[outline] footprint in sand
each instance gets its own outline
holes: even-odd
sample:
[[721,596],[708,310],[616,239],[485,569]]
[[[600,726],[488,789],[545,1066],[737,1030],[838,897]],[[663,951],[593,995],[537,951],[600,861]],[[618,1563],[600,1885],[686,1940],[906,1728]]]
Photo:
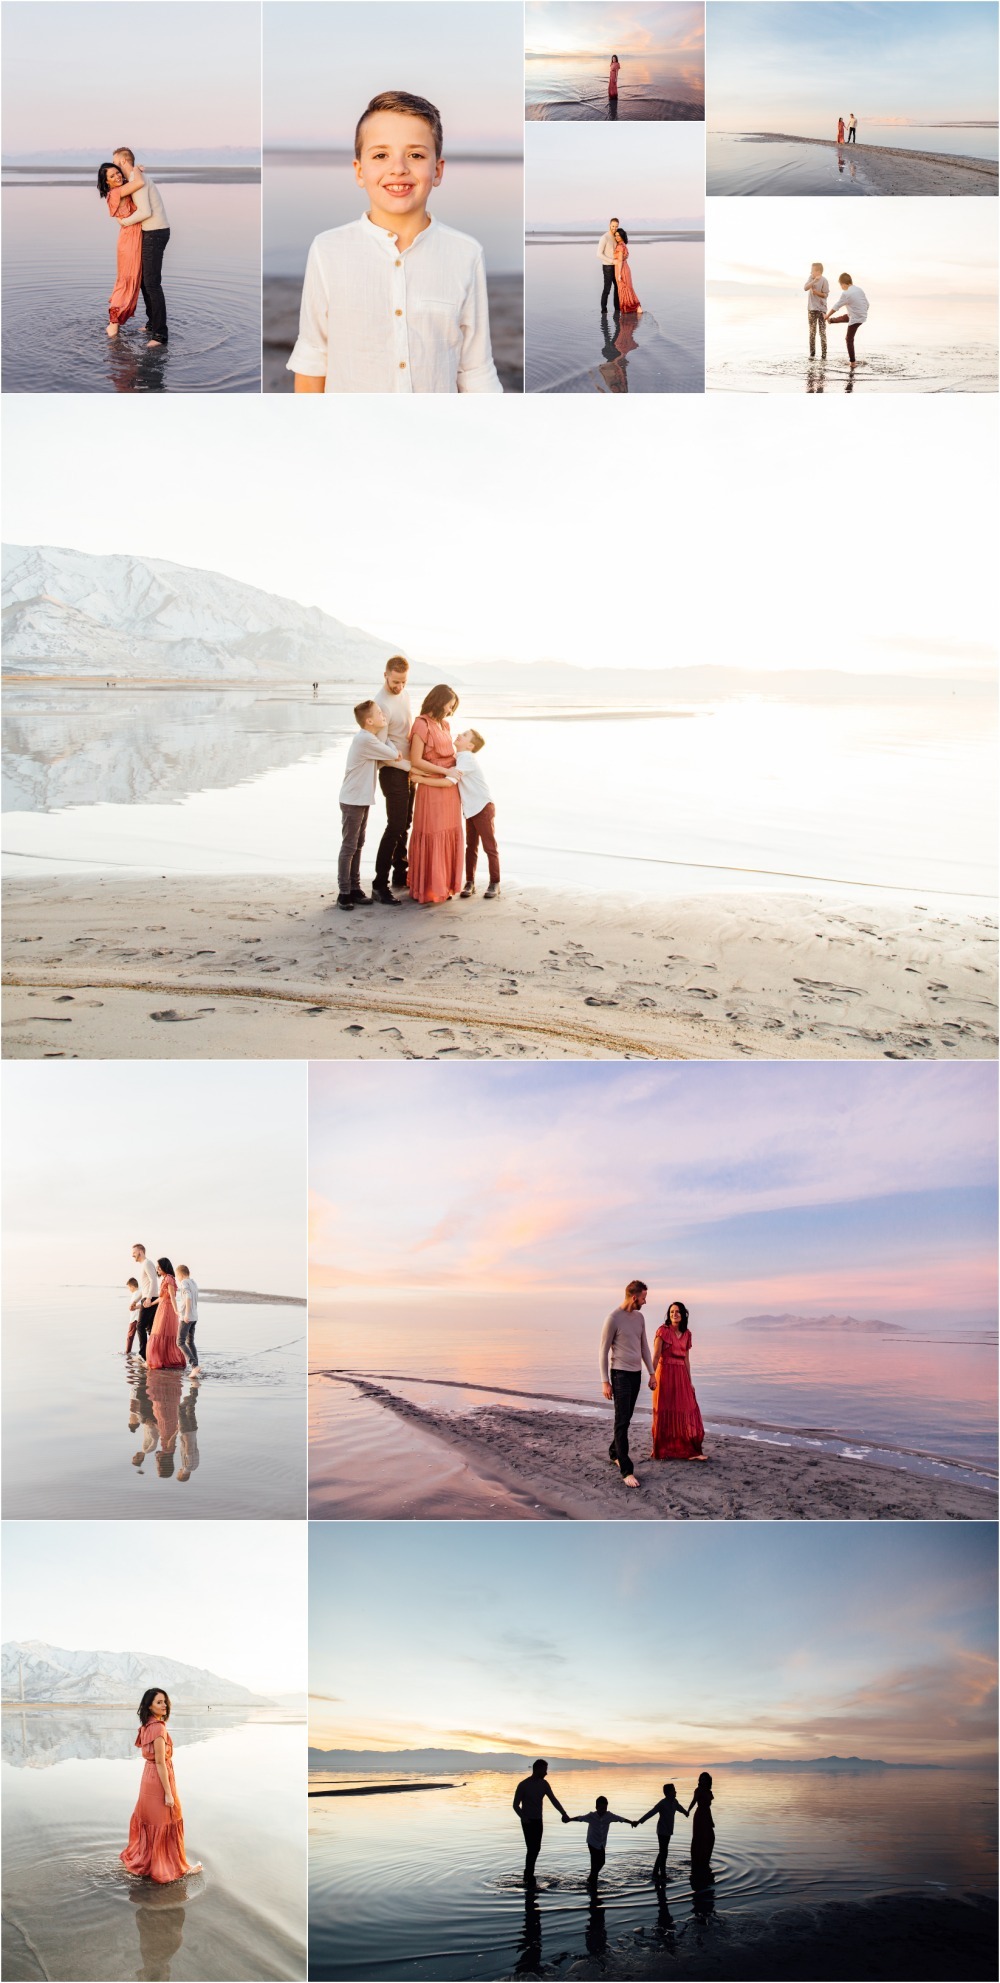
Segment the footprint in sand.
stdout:
[[148,1016],[154,1021],[160,1023],[192,1023],[202,1015],[199,1013],[183,1015],[172,1009],[151,1012]]
[[363,1033],[364,1029],[363,1025],[359,1024],[350,1024],[342,1030],[351,1034],[359,1034]]

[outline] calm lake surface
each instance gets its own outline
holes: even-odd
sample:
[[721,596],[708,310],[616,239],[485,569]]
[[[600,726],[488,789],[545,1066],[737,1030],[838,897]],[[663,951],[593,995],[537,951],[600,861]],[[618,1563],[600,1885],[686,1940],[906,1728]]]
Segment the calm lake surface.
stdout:
[[790,283],[787,292],[732,294],[732,285],[708,283],[706,318],[706,389],[751,392],[961,393],[997,391],[997,311],[995,301],[962,294],[943,299],[878,294],[873,283],[868,287],[862,271],[861,283],[869,297],[870,314],[857,339],[857,356],[862,361],[853,372],[848,369],[844,325],[828,325],[828,362],[809,361],[806,297]]
[[[310,1801],[310,1975],[343,1983],[394,1978],[455,1979],[563,1975],[573,1960],[602,1954],[610,1941],[639,1932],[662,1950],[666,1977],[696,1936],[695,1923],[709,1921],[725,1941],[784,1907],[814,1908],[827,1901],[890,1901],[897,1896],[989,1896],[995,1889],[995,1791],[990,1771],[943,1770],[868,1771],[849,1775],[728,1771],[713,1765],[717,1842],[713,1860],[714,1883],[691,1889],[688,1822],[678,1817],[663,1903],[649,1883],[656,1847],[653,1823],[637,1831],[612,1825],[598,1906],[591,1906],[584,1886],[588,1865],[584,1827],[546,1824],[535,1895],[525,1900],[521,1829],[510,1807],[516,1778],[479,1772],[451,1789]],[[570,1814],[589,1811],[600,1793],[621,1816],[642,1816],[672,1776],[686,1804],[697,1770],[665,1761],[650,1768],[550,1769],[552,1786]],[[312,1789],[347,1784],[351,1779],[313,1775]],[[866,1973],[863,1946],[845,1975]]]
[[667,229],[656,235],[629,228],[630,265],[634,287],[643,307],[642,316],[601,316],[602,269],[595,249],[603,227],[584,234],[542,230],[528,234],[526,255],[525,324],[526,390],[530,392],[621,393],[701,393],[704,385],[704,248],[701,239],[671,239]]
[[305,1510],[306,1308],[201,1299],[197,1341],[203,1376],[191,1381],[184,1372],[148,1371],[123,1354],[127,1328],[124,1280],[130,1264],[127,1249],[120,1284],[103,1288],[47,1284],[28,1292],[7,1276],[4,1324],[4,1498],[7,1517],[21,1519],[300,1519]]
[[561,57],[526,55],[525,68],[526,121],[603,121],[702,119],[704,115],[704,64],[701,57],[682,65],[673,59],[655,55],[621,57],[617,102],[607,96],[611,50],[605,60],[586,55]]
[[[603,894],[623,888],[653,900],[716,889],[808,891],[845,896],[860,887],[947,898],[971,910],[992,908],[996,887],[992,708],[987,698],[912,706],[836,706],[755,699],[637,711],[524,710],[464,688],[461,719],[483,727],[505,871],[513,881]],[[334,875],[339,837],[337,798],[351,733],[354,690],[326,691],[316,703],[296,692],[37,690],[8,692],[5,845],[7,873],[305,874]],[[593,805],[613,759],[629,767],[613,809]],[[377,842],[372,822],[363,873],[370,874]]]
[[4,1820],[3,1974],[6,1979],[55,1979],[57,1983],[116,1983],[117,1979],[172,1979],[174,1983],[252,1983],[252,1979],[293,1979],[305,1976],[305,1858],[302,1813],[307,1744],[304,1724],[283,1720],[279,1710],[177,1710],[170,1717],[188,1857],[204,1863],[204,1871],[163,1888],[129,1875],[119,1861],[141,1776],[133,1707],[22,1709],[5,1705],[2,1716]]
[[[309,247],[316,234],[357,219],[365,211],[365,196],[354,180],[352,157],[347,153],[314,153],[304,155],[273,151],[264,153],[263,192],[263,269],[264,275],[303,276]],[[520,272],[523,264],[523,167],[521,158],[479,160],[459,156],[446,160],[444,179],[431,198],[430,211],[443,223],[474,237],[484,248],[486,266],[491,273]]]
[[260,186],[206,177],[197,183],[173,181],[166,172],[157,175],[172,230],[162,269],[170,332],[169,347],[146,351],[143,303],[115,341],[106,338],[107,304],[115,279],[117,229],[92,184],[5,184],[2,200],[4,230],[2,268],[4,311],[2,384],[4,392],[75,393],[149,391],[255,393],[260,391]]
[[[870,125],[859,131],[860,153],[854,145],[838,147],[761,140],[753,135],[709,132],[707,139],[708,195],[759,195],[874,194],[865,171],[864,144],[954,157],[996,161],[998,154],[997,126],[982,128],[931,128]],[[836,136],[836,119],[829,131],[814,135],[833,140]]]

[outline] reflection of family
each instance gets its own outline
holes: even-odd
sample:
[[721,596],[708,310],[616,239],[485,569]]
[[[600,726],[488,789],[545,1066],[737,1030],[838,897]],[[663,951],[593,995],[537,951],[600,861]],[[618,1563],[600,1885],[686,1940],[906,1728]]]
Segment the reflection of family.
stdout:
[[[447,684],[438,684],[424,696],[419,715],[414,719],[407,689],[408,662],[396,655],[386,665],[383,684],[375,696],[355,706],[354,715],[358,728],[349,748],[340,796],[342,839],[338,867],[338,908],[348,911],[375,903],[398,907],[394,887],[421,904],[440,903],[460,894],[465,900],[473,895],[480,845],[487,855],[489,878],[485,899],[494,899],[500,894],[500,866],[494,827],[495,808],[478,758],[486,740],[473,728],[451,737],[450,722],[459,698]],[[361,857],[378,778],[386,801],[386,825],[377,852],[372,895],[366,894],[361,884]]]
[[198,1440],[197,1404],[200,1390],[197,1372],[192,1371],[189,1392],[182,1396],[184,1377],[179,1369],[168,1368],[151,1371],[141,1364],[131,1372],[128,1426],[130,1434],[140,1433],[140,1447],[131,1454],[131,1465],[136,1472],[142,1473],[147,1460],[152,1460],[158,1478],[184,1484],[192,1478],[200,1463]]
[[612,217],[604,234],[598,243],[597,254],[602,265],[603,281],[600,307],[602,316],[607,313],[608,299],[613,290],[615,315],[642,315],[642,308],[633,286],[629,266],[628,234],[621,226],[617,217]]
[[679,1460],[701,1461],[704,1426],[690,1376],[690,1354],[692,1339],[687,1308],[682,1302],[670,1302],[663,1325],[657,1329],[651,1356],[642,1310],[649,1293],[645,1284],[635,1279],[626,1286],[622,1304],[605,1319],[600,1342],[600,1371],[604,1397],[614,1405],[614,1431],[608,1458],[618,1468],[626,1488],[639,1488],[629,1450],[629,1432],[646,1366],[649,1387],[653,1392],[651,1458],[656,1461]]
[[[137,1272],[126,1284],[130,1299],[126,1355],[133,1355],[150,1370],[191,1368],[192,1374],[201,1374],[194,1337],[198,1316],[198,1287],[186,1265],[178,1265],[176,1272],[170,1260],[164,1256],[153,1263],[147,1256],[145,1247],[138,1243],[131,1249]],[[132,1351],[137,1336],[138,1350]]]
[[134,316],[140,291],[147,314],[148,348],[165,345],[168,340],[167,316],[161,277],[163,258],[171,233],[160,191],[136,163],[133,151],[120,147],[113,153],[113,162],[100,165],[97,181],[98,190],[118,228],[116,281],[109,303],[108,338],[117,338],[121,325]]
[[853,367],[857,364],[855,349],[857,335],[867,318],[869,305],[866,295],[846,271],[838,277],[841,294],[836,315],[828,309],[830,285],[824,274],[822,262],[814,262],[803,288],[807,296],[809,356],[814,359],[818,334],[822,359],[827,359],[827,323],[846,323],[846,344],[849,365]]
[[137,1713],[140,1725],[134,1746],[141,1751],[143,1766],[138,1799],[130,1820],[128,1845],[119,1857],[127,1872],[165,1886],[202,1869],[201,1863],[191,1864],[186,1860],[183,1819],[172,1762],[173,1744],[166,1725],[171,1711],[170,1697],[163,1688],[151,1687],[144,1692]]
[[586,1885],[595,1890],[605,1861],[608,1835],[611,1823],[628,1824],[634,1829],[656,1816],[657,1855],[652,1874],[654,1884],[665,1882],[667,1858],[676,1814],[686,1817],[694,1812],[691,1845],[692,1864],[708,1868],[715,1842],[715,1829],[712,1814],[712,1777],[706,1772],[701,1773],[689,1805],[685,1808],[678,1800],[674,1783],[664,1783],[662,1796],[639,1820],[630,1820],[610,1811],[606,1796],[597,1797],[593,1811],[570,1817],[547,1781],[548,1762],[539,1758],[533,1765],[531,1774],[516,1786],[512,1807],[520,1819],[525,1842],[524,1884],[530,1886],[536,1885],[535,1867],[543,1841],[545,1800],[549,1801],[560,1814],[563,1823],[579,1822],[588,1824],[586,1839],[590,1858],[590,1871]]

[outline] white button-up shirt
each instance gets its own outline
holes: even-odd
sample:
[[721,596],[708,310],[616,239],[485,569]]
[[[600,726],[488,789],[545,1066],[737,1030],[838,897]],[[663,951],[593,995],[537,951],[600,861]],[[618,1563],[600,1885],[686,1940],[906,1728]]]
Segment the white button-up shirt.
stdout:
[[840,292],[833,306],[834,311],[847,309],[850,324],[861,324],[866,321],[869,307],[867,297],[861,288],[855,284]]
[[479,761],[479,753],[470,751],[458,751],[456,755],[456,771],[461,774],[458,781],[464,818],[473,817],[491,803],[491,795]]
[[198,1319],[198,1285],[191,1276],[179,1280],[177,1284],[177,1305],[180,1323],[196,1323]]
[[358,729],[352,740],[347,757],[344,777],[339,796],[339,804],[371,806],[375,798],[378,766],[380,762],[400,764],[396,747],[383,742],[371,731]]
[[324,378],[326,393],[502,393],[502,388],[492,359],[483,250],[474,239],[433,220],[407,248],[400,249],[397,238],[365,216],[315,237],[309,252],[301,304],[299,334],[287,367],[295,373]]
[[139,1287],[142,1304],[148,1306],[158,1302],[159,1296],[158,1276],[153,1263],[145,1257],[136,1264],[136,1277],[139,1282]]

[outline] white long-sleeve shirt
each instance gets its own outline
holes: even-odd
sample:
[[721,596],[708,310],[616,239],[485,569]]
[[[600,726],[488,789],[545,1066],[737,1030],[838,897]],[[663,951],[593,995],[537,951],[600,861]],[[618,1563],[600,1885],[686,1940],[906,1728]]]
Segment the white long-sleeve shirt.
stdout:
[[588,1826],[586,1843],[590,1848],[602,1851],[606,1849],[608,1834],[611,1822],[629,1823],[629,1821],[610,1811],[601,1812],[595,1811],[571,1819],[570,1822],[586,1822]]
[[652,1361],[642,1311],[638,1309],[629,1310],[619,1306],[609,1315],[603,1326],[600,1344],[600,1372],[603,1383],[610,1383],[610,1368],[638,1372],[644,1364],[652,1376]]
[[399,755],[395,747],[383,742],[371,731],[359,729],[353,737],[348,753],[343,781],[339,795],[339,804],[370,806],[375,800],[378,763],[399,763]]
[[309,252],[301,303],[299,335],[286,368],[306,376],[324,377],[326,393],[450,394],[503,392],[492,358],[483,249],[474,239],[434,220],[403,250],[397,238],[365,216],[315,237]]
[[615,251],[615,236],[608,229],[601,238],[597,250],[599,260],[606,266],[613,266]]
[[136,212],[120,223],[125,226],[140,225],[144,232],[169,228],[169,224],[162,198],[157,187],[152,181],[145,179],[142,187],[132,196],[135,202]]
[[[393,695],[384,684],[376,693],[374,699],[386,717],[386,728],[382,738],[400,751],[403,760],[408,760],[408,744],[413,722],[412,708],[408,692],[405,688]],[[400,769],[406,768],[401,764]]]
[[142,1304],[148,1306],[157,1303],[159,1298],[159,1288],[158,1277],[154,1264],[145,1257],[136,1264],[136,1271]]
[[866,321],[869,307],[868,300],[862,289],[855,284],[842,291],[836,301],[834,308],[834,313],[846,308],[850,324],[860,324]]

